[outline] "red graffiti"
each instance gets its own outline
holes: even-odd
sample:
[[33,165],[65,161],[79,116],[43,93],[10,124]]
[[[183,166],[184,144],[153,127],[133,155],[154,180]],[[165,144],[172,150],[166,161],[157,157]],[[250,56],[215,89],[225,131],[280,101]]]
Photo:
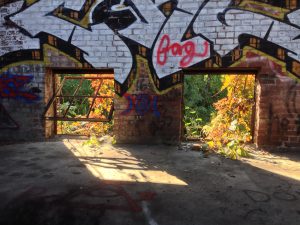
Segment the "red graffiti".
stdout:
[[23,99],[30,102],[35,101],[39,99],[39,96],[35,95],[35,94],[30,92],[30,90],[27,90],[23,87],[27,84],[30,83],[33,78],[33,76],[25,76],[6,74],[7,73],[0,75],[0,99],[2,98],[6,98]]
[[189,41],[185,42],[182,46],[180,43],[171,43],[171,41],[169,35],[165,34],[162,38],[159,44],[159,46],[157,52],[157,63],[162,66],[165,65],[168,60],[168,54],[170,51],[173,56],[181,56],[182,58],[180,61],[180,67],[188,67],[195,57],[205,57],[208,53],[209,48],[209,44],[206,40],[204,43],[204,49],[202,53],[197,53],[196,50],[196,45],[193,41]]

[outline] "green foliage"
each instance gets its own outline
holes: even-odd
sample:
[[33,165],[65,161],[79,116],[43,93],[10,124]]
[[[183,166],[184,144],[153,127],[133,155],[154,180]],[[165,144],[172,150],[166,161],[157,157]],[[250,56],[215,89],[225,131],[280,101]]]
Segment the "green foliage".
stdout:
[[[81,80],[79,79],[70,79],[66,80],[63,87],[62,92],[63,95],[73,95],[76,89],[81,82]],[[77,95],[91,95],[94,91],[91,84],[93,82],[90,80],[86,80],[85,78],[82,83],[80,89],[78,89]],[[61,75],[61,79],[62,81],[65,76],[70,76],[74,77],[79,76],[86,76],[83,74],[75,74],[69,75],[71,74],[64,74],[66,75]]]
[[100,146],[100,143],[98,139],[95,135],[92,135],[88,140],[83,143],[83,145],[84,145],[88,146],[92,148]]
[[213,149],[233,159],[240,157],[246,157],[249,155],[245,149],[245,143],[251,140],[251,115],[254,102],[254,89],[255,77],[251,75],[223,75],[219,76],[207,75],[200,75],[196,76],[187,76],[185,79],[185,88],[184,92],[185,110],[184,120],[187,137],[206,137],[209,148]]
[[184,99],[185,107],[184,122],[186,130],[186,137],[196,137],[198,138],[203,136],[202,130],[203,126],[207,124],[210,121],[211,115],[215,110],[213,106],[214,102],[226,95],[226,92],[220,92],[222,85],[223,76],[215,75],[191,75],[185,77],[184,90]]
[[[88,111],[90,106],[89,101],[87,98],[76,98],[78,99],[73,99],[72,105],[69,110],[67,116],[69,116],[73,117],[76,115],[83,115],[87,114]],[[62,95],[73,96],[78,86],[81,82],[80,80],[70,79],[66,80],[65,79],[64,85],[62,89]],[[81,85],[81,86],[78,90],[76,95],[82,96],[85,95],[85,96],[92,95],[94,91],[91,84],[91,80],[84,80]],[[59,109],[61,113],[64,113],[67,108],[65,105],[69,106],[70,100],[70,99],[66,97],[60,99],[60,104]],[[67,75],[61,75],[61,79],[62,81],[65,76],[70,76],[70,74],[65,74]],[[85,76],[80,74],[72,75],[73,76]]]
[[[86,118],[89,111],[89,117],[90,118],[107,119],[110,114],[113,103],[114,89],[114,83],[113,79],[87,79],[83,80],[79,79],[67,79],[64,83],[61,93],[62,96],[85,96],[94,96],[96,91],[103,96],[107,96],[112,98],[98,98],[94,99],[91,97],[79,97],[75,98],[71,97],[61,97],[57,106],[57,110],[58,116],[63,116],[67,112],[66,116],[74,118]],[[100,136],[112,133],[113,122],[112,120],[108,122],[68,121],[58,121],[57,134],[95,135]],[[91,75],[73,75],[70,76],[91,76]],[[69,76],[71,75],[61,75],[61,81],[65,76]],[[90,112],[90,108],[93,103],[93,106]]]
[[72,104],[69,108],[70,102],[66,101],[66,102],[61,103],[59,106],[58,110],[60,115],[62,115],[68,108],[69,106],[68,116],[74,117],[78,114],[76,112],[77,106],[72,106]]
[[202,118],[200,118],[199,114],[194,110],[187,106],[185,108],[185,114],[184,121],[186,130],[188,135],[194,137],[198,137],[201,135],[201,131],[203,126],[203,122]]
[[245,148],[242,143],[241,143],[237,140],[232,140],[229,142],[224,146],[220,147],[219,152],[221,154],[232,159],[237,159],[240,157],[248,157],[250,156],[248,152],[245,149]]

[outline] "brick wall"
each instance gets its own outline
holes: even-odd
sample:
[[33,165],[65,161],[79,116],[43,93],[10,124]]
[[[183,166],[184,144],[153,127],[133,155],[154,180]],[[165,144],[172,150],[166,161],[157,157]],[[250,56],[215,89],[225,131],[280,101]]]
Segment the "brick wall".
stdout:
[[256,136],[255,137],[256,144],[260,146],[266,146],[270,145],[275,146],[296,148],[300,146],[300,85],[296,81],[278,76],[261,75],[258,80],[257,91],[258,96],[257,99],[257,126],[255,132]]
[[181,130],[182,98],[182,86],[179,85],[167,91],[159,92],[151,79],[149,67],[146,58],[139,57],[137,61],[138,65],[138,70],[136,79],[133,82],[133,84],[123,97],[115,97],[114,134],[119,143],[146,143],[155,144],[159,143],[172,144],[177,144],[180,142]]
[[44,107],[44,101],[43,97],[44,87],[44,76],[45,74],[43,65],[34,64],[36,65],[23,65],[11,67],[5,74],[2,74],[1,88],[4,95],[7,87],[11,90],[8,94],[10,96],[1,100],[2,109],[0,113],[1,116],[0,121],[0,141],[11,140],[19,140],[23,141],[28,140],[44,140],[44,128],[43,126],[44,122],[42,118]]
[[[296,146],[299,142],[298,121],[299,110],[298,101],[298,83],[293,83],[300,78],[300,41],[299,36],[300,22],[300,0],[279,1],[219,0],[170,0],[134,0],[122,6],[123,1],[45,0],[35,1],[0,1],[0,83],[2,87],[0,98],[0,119],[2,126],[0,137],[11,139],[23,139],[30,140],[43,137],[45,129],[41,114],[45,106],[45,81],[45,68],[114,68],[115,78],[115,89],[118,96],[115,100],[116,113],[115,132],[119,141],[138,142],[160,142],[168,140],[178,140],[180,132],[182,69],[195,68],[207,69],[216,68],[245,69],[254,68],[258,69],[258,77],[256,115],[256,123],[254,135],[257,144],[264,145]],[[13,95],[13,88],[8,88],[9,93],[3,92],[7,73],[16,80],[25,79],[27,83],[16,88],[17,97]],[[29,68],[26,72],[19,68]],[[31,96],[31,102],[25,99]],[[12,124],[19,124],[12,129]],[[30,130],[35,130],[30,137]],[[51,125],[46,125],[50,131]],[[10,124],[4,123],[7,119]],[[38,96],[39,101],[33,97]]]

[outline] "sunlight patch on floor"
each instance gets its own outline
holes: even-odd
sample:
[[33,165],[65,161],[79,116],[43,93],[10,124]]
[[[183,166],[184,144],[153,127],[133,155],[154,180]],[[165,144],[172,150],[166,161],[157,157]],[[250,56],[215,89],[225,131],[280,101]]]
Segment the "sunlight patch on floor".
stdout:
[[[249,164],[257,168],[262,169],[269,172],[273,173],[290,178],[300,181],[300,172],[299,170],[292,173],[291,174],[291,169],[287,170],[281,167],[279,167],[270,163],[261,162],[257,161],[248,161]],[[299,165],[296,166],[299,167]]]
[[187,183],[173,175],[169,174],[168,172],[149,164],[143,159],[138,159],[135,157],[128,151],[124,149],[120,151],[109,145],[104,145],[100,147],[94,149],[89,147],[85,147],[79,144],[75,144],[66,139],[63,142],[66,147],[79,159],[94,176],[102,180],[115,181],[131,182],[152,183],[161,184],[180,185],[184,186],[188,185]]
[[257,168],[276,174],[289,178],[299,181],[300,181],[300,168],[299,163],[298,161],[294,161],[288,158],[281,156],[277,156],[270,153],[268,153],[256,151],[251,153],[255,157],[251,158],[244,158],[243,161]]

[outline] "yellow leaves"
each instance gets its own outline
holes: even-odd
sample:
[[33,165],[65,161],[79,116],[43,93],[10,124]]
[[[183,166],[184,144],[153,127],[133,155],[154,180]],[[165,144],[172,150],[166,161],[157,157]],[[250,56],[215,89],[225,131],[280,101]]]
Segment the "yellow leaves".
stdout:
[[[90,115],[91,117],[96,118],[106,119],[107,118],[112,106],[113,100],[112,98],[96,98],[94,104],[94,110]],[[98,88],[101,83],[101,85],[97,95],[101,96],[114,96],[114,80],[112,79],[106,79],[102,80],[92,80],[91,84],[95,92]],[[88,125],[91,132],[99,136],[99,135],[103,135],[109,133],[112,129],[112,122],[100,123],[100,122],[92,125]],[[91,105],[93,99],[89,99]]]
[[[87,103],[88,109],[93,105],[92,109],[89,115],[89,118],[108,119],[109,114],[113,104],[114,88],[114,79],[88,79],[92,82],[88,85],[88,90],[91,90],[92,96],[88,98]],[[90,122],[84,121],[86,122],[74,121],[60,121],[58,125],[58,133],[70,134],[89,135],[96,135],[98,136],[107,134],[112,131],[112,122]],[[76,114],[75,113],[74,118],[87,118],[87,111],[84,115]],[[99,75],[86,74],[85,77],[94,77]],[[92,97],[96,95],[98,96],[94,102]],[[111,74],[103,74],[100,76],[106,76]]]
[[[219,146],[219,149],[222,149],[222,153],[236,159],[240,155],[246,155],[238,144],[247,142],[251,140],[251,115],[254,102],[254,95],[255,75],[224,75],[222,90],[227,90],[227,96],[214,104],[214,106],[217,111],[216,115],[212,119],[209,125],[204,127],[205,132],[207,135],[207,139],[212,140],[208,142],[208,145],[214,147]],[[225,144],[225,148],[221,147]]]
[[211,147],[211,149],[215,147],[215,145],[214,141],[208,141],[207,143],[209,147],[210,149]]

